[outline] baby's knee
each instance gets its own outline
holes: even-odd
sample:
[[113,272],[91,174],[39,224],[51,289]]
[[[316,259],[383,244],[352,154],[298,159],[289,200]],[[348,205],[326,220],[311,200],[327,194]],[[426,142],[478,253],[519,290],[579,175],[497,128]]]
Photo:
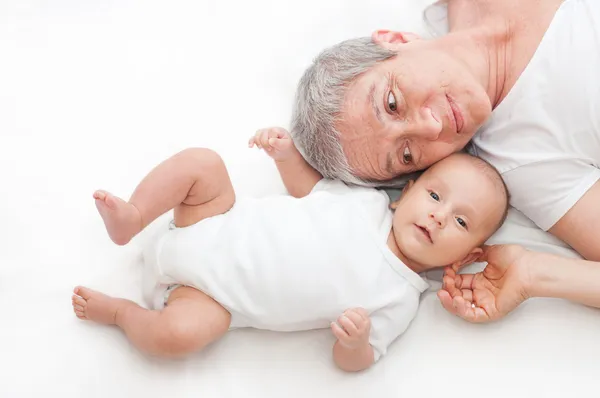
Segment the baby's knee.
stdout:
[[187,148],[175,155],[183,161],[190,164],[190,166],[205,169],[214,169],[225,168],[224,162],[220,155],[214,150],[207,148]]
[[173,320],[173,321],[166,323],[158,341],[159,351],[163,356],[170,357],[182,357],[200,350],[208,344],[199,326],[194,322]]

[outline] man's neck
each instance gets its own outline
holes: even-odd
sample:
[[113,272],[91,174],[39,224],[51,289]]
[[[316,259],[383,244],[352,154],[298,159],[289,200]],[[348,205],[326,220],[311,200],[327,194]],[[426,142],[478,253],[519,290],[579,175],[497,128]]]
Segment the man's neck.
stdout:
[[507,82],[510,76],[510,69],[512,54],[512,32],[511,27],[498,21],[495,26],[491,23],[484,27],[474,28],[446,35],[445,40],[451,41],[446,48],[451,48],[455,59],[461,60],[472,75],[485,88],[493,110],[509,92]]
[[451,49],[456,58],[464,60],[465,64],[486,89],[493,109],[506,97],[533,55],[556,12],[564,0],[544,0],[543,4],[518,0],[447,0],[449,33],[440,39],[451,41],[444,47]]

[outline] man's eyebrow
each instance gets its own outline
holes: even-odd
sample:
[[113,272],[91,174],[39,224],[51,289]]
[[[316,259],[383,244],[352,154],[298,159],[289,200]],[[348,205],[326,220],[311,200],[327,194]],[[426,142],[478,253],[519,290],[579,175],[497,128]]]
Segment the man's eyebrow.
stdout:
[[376,83],[374,82],[371,86],[369,90],[368,99],[370,103],[374,113],[375,113],[376,117],[381,124],[383,124],[383,121],[380,110],[376,103],[375,99]]

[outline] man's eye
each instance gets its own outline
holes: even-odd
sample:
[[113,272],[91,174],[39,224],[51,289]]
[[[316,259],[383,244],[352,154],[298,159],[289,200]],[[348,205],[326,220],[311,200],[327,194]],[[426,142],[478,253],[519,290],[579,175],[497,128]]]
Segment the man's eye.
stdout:
[[457,221],[461,227],[465,228],[465,229],[467,228],[467,224],[466,223],[462,218],[458,217],[457,220]]
[[406,166],[406,164],[410,164],[412,161],[413,160],[412,155],[409,148],[407,146],[404,150],[402,157],[403,157],[403,162]]
[[430,195],[434,200],[439,201],[440,199],[438,194],[434,192],[430,192]]
[[388,95],[388,109],[389,107],[390,111],[395,112],[397,111],[397,106],[396,99],[393,93],[393,92],[390,91]]

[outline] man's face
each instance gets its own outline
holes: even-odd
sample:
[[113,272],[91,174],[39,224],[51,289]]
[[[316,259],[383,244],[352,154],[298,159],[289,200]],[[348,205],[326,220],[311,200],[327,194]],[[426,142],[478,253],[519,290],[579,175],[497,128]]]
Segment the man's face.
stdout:
[[447,156],[462,149],[469,141],[491,112],[491,103],[483,87],[475,79],[466,67],[445,52],[436,47],[435,43],[423,40],[405,40],[405,36],[401,36],[401,42],[379,43],[394,49],[398,55],[375,66],[355,80],[347,91],[340,121],[336,127],[341,134],[340,141],[353,171],[358,177],[382,181],[425,168]]

